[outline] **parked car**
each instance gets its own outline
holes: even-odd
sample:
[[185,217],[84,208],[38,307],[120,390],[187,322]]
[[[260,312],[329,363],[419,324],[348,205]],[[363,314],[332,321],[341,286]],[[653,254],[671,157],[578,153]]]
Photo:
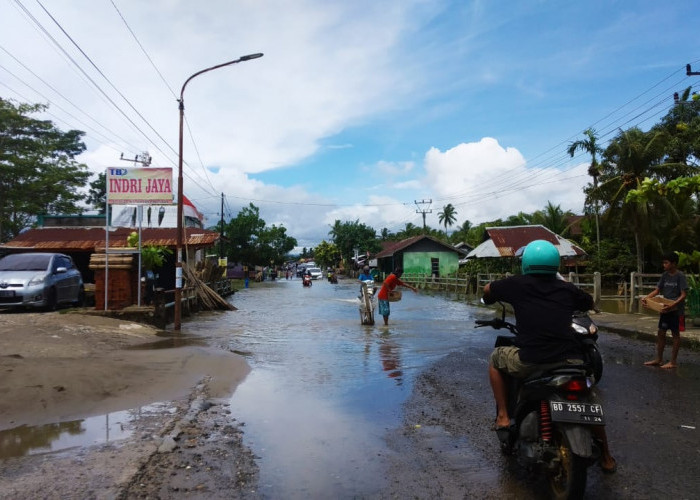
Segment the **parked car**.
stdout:
[[29,307],[53,310],[59,305],[69,304],[78,306],[83,304],[85,292],[81,274],[69,256],[58,253],[20,253],[8,255],[0,259],[0,308]]
[[307,267],[306,270],[307,271],[311,274],[312,279],[317,280],[317,279],[321,279],[323,277],[323,273],[320,268],[316,267]]

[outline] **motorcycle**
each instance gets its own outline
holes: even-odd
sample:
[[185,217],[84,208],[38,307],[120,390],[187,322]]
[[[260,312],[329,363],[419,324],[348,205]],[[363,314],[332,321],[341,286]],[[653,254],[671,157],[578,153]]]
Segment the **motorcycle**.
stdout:
[[[502,452],[507,455],[513,455],[522,466],[543,473],[547,478],[551,496],[555,499],[582,498],[587,480],[587,468],[598,461],[603,445],[594,435],[592,427],[605,425],[603,406],[595,401],[591,392],[593,381],[591,367],[563,364],[541,371],[521,380],[506,375],[508,386],[508,409],[512,424],[509,428],[497,430]],[[500,318],[476,321],[476,327],[489,326],[497,330],[506,329],[516,336],[517,330],[515,325],[505,320],[505,307],[501,303],[502,313]],[[514,336],[497,336],[496,347],[514,344]]]
[[374,280],[366,280],[361,283],[361,289],[359,297],[360,301],[359,309],[361,321],[361,324],[366,325],[374,325],[374,312],[375,308],[374,291]]
[[573,315],[572,322],[572,327],[576,333],[583,347],[584,362],[593,377],[594,383],[598,384],[602,378],[603,370],[603,360],[597,346],[598,332],[598,327],[587,312],[577,312]]
[[304,275],[302,281],[303,287],[311,287],[312,285],[312,280],[310,275]]

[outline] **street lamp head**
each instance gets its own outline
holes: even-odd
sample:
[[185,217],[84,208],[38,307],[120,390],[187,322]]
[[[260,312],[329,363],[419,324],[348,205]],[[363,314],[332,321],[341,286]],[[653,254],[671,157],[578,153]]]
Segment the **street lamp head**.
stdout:
[[262,53],[253,53],[255,54],[251,54],[240,57],[240,61],[246,61],[263,57],[264,54]]

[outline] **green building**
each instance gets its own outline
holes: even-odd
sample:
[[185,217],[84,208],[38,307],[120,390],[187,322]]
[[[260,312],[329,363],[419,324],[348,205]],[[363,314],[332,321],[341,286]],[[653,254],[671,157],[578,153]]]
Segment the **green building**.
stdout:
[[457,272],[459,265],[459,260],[466,252],[453,246],[426,235],[422,235],[395,242],[391,242],[381,251],[375,257],[377,261],[377,268],[385,275],[389,274],[397,267],[402,267],[404,272],[408,274],[423,274],[437,277],[451,275]]

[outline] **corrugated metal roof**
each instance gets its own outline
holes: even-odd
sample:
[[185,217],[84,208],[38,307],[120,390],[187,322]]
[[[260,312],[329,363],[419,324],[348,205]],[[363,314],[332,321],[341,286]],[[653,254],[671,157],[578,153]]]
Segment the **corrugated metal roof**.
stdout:
[[525,246],[532,241],[540,239],[548,241],[555,245],[562,257],[573,257],[587,255],[584,250],[570,241],[560,236],[541,225],[531,225],[529,226],[517,226],[486,228],[488,239],[469,253],[466,258],[505,257],[513,257],[519,249]]
[[[0,246],[2,248],[15,250],[26,249],[61,251],[66,252],[70,251],[85,252],[105,247],[105,229],[101,227],[45,227],[27,230],[12,240]],[[177,247],[177,228],[142,228],[142,244],[172,247]],[[204,229],[187,227],[185,231],[184,244],[195,247],[205,247],[214,245],[219,237],[219,233]],[[126,239],[134,229],[130,228],[121,227],[109,229],[109,247],[127,247]]]
[[416,236],[399,241],[395,242],[391,242],[384,247],[380,252],[376,254],[375,258],[382,258],[387,257],[392,255],[398,251],[407,247],[411,245],[423,237],[422,235],[420,236]]
[[424,239],[428,239],[440,245],[457,253],[460,253],[460,250],[429,235],[419,235],[386,245],[374,258],[381,258],[388,257],[399,251],[410,247],[419,241]]

